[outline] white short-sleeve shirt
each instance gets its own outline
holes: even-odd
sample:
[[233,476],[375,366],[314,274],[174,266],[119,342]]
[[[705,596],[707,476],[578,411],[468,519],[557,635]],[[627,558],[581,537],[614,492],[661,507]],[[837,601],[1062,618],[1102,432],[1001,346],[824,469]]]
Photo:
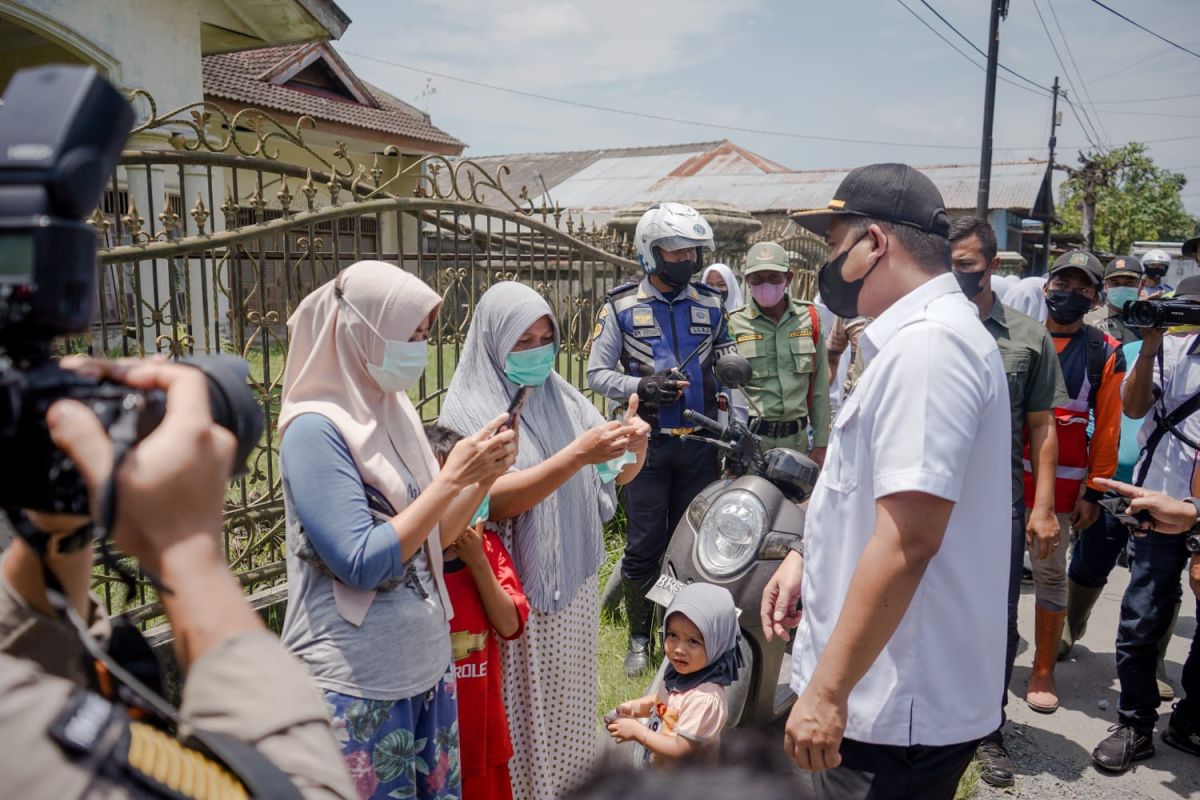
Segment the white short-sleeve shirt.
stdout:
[[[1157,400],[1147,413],[1138,434],[1138,443],[1144,449],[1134,470],[1134,477],[1141,475],[1147,440],[1156,427],[1155,412],[1164,409],[1169,414],[1200,391],[1200,334],[1169,334],[1163,337],[1161,366],[1156,356],[1153,383],[1157,394],[1162,395],[1162,404]],[[1179,498],[1192,496],[1192,477],[1197,466],[1198,452],[1169,432],[1158,442],[1144,480],[1138,485]],[[1177,429],[1192,441],[1200,442],[1200,413],[1193,413],[1176,425]],[[1129,381],[1133,373],[1132,363],[1125,376],[1125,381]]]
[[808,506],[802,595],[803,613],[794,649],[792,688],[803,692],[835,627],[860,557],[874,533],[877,499],[901,492],[922,492],[955,502],[941,548],[929,564],[910,605],[891,640],[851,694],[845,737],[862,742],[897,746],[955,744],[982,737],[999,727],[1005,654],[1011,527],[1011,423],[1006,378],[998,348],[951,274],[932,279],[899,300],[867,327],[861,341],[868,364],[855,392],[847,399],[834,423],[825,465]]

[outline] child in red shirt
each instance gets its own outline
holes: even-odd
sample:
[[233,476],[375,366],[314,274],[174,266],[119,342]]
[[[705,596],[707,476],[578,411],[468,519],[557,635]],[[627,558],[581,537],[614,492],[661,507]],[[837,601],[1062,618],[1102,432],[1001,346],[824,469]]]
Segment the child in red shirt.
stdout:
[[[485,528],[486,502],[471,525],[445,551],[444,578],[454,613],[450,626],[452,651],[456,671],[463,800],[512,800],[508,763],[513,752],[503,703],[501,661],[495,635],[511,640],[521,636],[530,608],[509,554],[495,533]],[[438,425],[426,428],[433,452],[441,464],[460,436]]]

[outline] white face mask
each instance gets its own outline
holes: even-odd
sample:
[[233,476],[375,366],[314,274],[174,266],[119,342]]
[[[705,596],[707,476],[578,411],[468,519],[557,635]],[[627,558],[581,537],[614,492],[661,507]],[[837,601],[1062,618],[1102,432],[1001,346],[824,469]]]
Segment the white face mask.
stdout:
[[[393,393],[406,391],[418,382],[427,364],[427,341],[405,341],[386,339],[344,296],[340,298],[384,344],[384,351],[381,363],[366,362],[367,371],[382,391],[389,393]],[[365,354],[365,348],[356,340],[360,350]]]

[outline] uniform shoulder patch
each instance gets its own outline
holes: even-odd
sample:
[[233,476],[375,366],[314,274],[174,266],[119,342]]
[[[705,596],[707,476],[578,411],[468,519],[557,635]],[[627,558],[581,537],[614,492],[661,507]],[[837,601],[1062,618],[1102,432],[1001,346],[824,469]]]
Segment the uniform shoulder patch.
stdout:
[[606,293],[606,297],[611,300],[631,292],[636,292],[640,284],[636,282],[629,282],[617,286],[611,289]]

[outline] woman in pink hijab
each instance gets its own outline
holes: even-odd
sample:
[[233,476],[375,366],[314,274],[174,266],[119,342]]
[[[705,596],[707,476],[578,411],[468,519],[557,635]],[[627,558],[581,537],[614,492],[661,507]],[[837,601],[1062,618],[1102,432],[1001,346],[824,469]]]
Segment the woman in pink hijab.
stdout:
[[283,384],[280,457],[287,529],[288,607],[282,634],[283,643],[304,662],[323,691],[349,770],[362,797],[460,798],[457,711],[448,622],[452,614],[442,575],[442,550],[468,524],[496,479],[516,462],[516,433],[502,430],[503,414],[455,446],[440,473],[415,410],[405,392],[417,382],[426,365],[426,339],[442,299],[421,281],[393,264],[366,260],[353,265],[305,298],[289,321],[290,351]]

